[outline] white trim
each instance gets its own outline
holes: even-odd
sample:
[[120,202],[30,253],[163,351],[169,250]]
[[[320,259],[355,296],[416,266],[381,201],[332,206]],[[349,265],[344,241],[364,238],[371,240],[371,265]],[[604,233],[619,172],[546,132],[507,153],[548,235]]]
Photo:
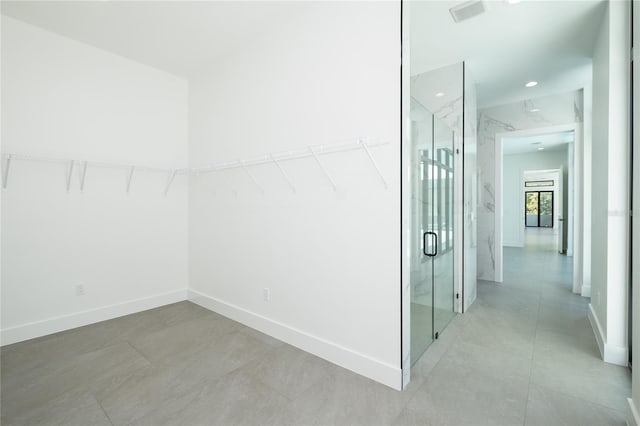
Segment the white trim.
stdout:
[[538,136],[571,131],[575,131],[577,127],[580,123],[575,122],[566,124],[557,125],[542,127],[531,128],[527,129],[510,131],[502,132],[496,134],[496,140],[499,136],[500,138],[507,137],[517,137]]
[[591,286],[590,284],[588,285],[583,282],[581,286],[581,296],[590,298],[591,296]]
[[402,390],[402,370],[397,366],[391,365],[327,340],[266,317],[191,289],[188,292],[188,299],[194,303],[269,335],[359,374],[398,390]]
[[601,356],[604,360],[604,349],[606,338],[600,323],[595,312],[591,303],[589,303],[588,318],[593,330]]
[[610,345],[611,344],[605,344],[605,350],[604,361],[608,363],[625,367],[628,366],[628,350],[626,347]]
[[496,135],[495,142],[494,162],[495,164],[494,177],[495,181],[494,194],[494,272],[493,282],[503,282],[503,246],[502,242],[503,234],[503,230],[502,226],[503,222],[503,184],[503,150],[502,137]]
[[[406,388],[411,380],[411,364],[410,360],[411,338],[411,299],[410,282],[411,270],[408,250],[412,240],[410,234],[413,230],[411,224],[411,181],[410,177],[411,147],[410,85],[411,80],[410,69],[410,43],[403,43],[401,52],[402,70],[402,84],[401,91],[402,107],[401,127],[402,131],[401,146],[401,161],[403,168],[401,172],[401,210],[402,214],[401,221],[401,278],[401,337],[400,342],[401,350],[402,387]],[[411,2],[404,2],[402,10],[402,40],[410,40]]]
[[502,245],[508,247],[513,247],[522,248],[524,247],[524,243],[520,241],[503,241]]
[[[495,247],[495,266],[494,281],[502,282],[503,278],[503,246],[508,245],[502,242],[503,229],[502,206],[502,192],[503,154],[502,150],[503,144],[502,139],[506,137],[523,137],[537,135],[542,135],[570,131],[574,131],[574,144],[576,140],[577,133],[580,129],[581,123],[571,123],[566,124],[519,130],[502,132],[494,134],[495,152],[495,202],[494,219],[495,239],[494,243]],[[574,251],[581,248],[581,242],[576,241],[576,232],[573,236]],[[569,226],[574,226],[572,222]]]
[[623,366],[628,366],[628,348],[619,346],[617,346],[606,343],[606,337],[596,314],[591,304],[589,304],[589,308],[588,317],[592,327],[603,361],[612,364]]
[[[527,171],[522,169],[521,178],[521,182],[519,192],[520,197],[519,202],[519,215],[522,221],[519,227],[518,238],[519,240],[518,242],[523,248],[525,244],[526,220],[526,211],[525,207],[526,201],[526,177]],[[504,221],[502,225],[504,227]]]
[[187,300],[187,291],[184,289],[176,291],[138,299],[52,318],[3,329],[0,332],[0,341],[2,346],[15,343],[50,334],[107,320],[182,301]]
[[627,398],[628,405],[627,408],[627,425],[630,426],[636,426],[640,425],[640,415],[639,415],[636,407],[634,402],[632,398]]
[[577,195],[576,184],[575,155],[575,148],[576,132],[574,131],[573,136],[574,141],[567,144],[567,180],[566,184],[567,192],[567,216],[564,218],[567,223],[566,230],[567,237],[566,246],[566,256],[570,257],[574,257],[574,229],[576,226],[575,209],[576,193]]

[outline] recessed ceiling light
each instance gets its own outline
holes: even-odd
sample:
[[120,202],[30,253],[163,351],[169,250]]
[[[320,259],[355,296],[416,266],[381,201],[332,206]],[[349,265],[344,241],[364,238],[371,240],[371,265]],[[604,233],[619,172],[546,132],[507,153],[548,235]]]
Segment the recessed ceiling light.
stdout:
[[443,97],[444,95],[444,93],[443,92],[439,92],[434,95],[437,97]]
[[525,87],[529,87],[528,88],[536,86],[539,83],[536,81],[530,81],[525,84]]
[[541,110],[538,108],[534,108],[529,111],[531,112],[538,112]]
[[511,4],[515,4],[520,2],[522,0],[506,0],[507,3]]
[[544,147],[539,147],[538,150],[540,151],[544,150]]

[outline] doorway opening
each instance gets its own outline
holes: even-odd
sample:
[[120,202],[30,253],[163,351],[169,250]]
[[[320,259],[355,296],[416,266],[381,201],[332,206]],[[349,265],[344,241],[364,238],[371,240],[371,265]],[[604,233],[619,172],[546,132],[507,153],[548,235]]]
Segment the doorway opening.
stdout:
[[[577,218],[574,213],[574,205],[578,205],[574,176],[576,165],[574,144],[580,144],[581,132],[573,125],[566,125],[502,133],[496,135],[496,171],[501,181],[496,192],[496,210],[503,213],[495,216],[496,238],[501,243],[496,250],[496,281],[504,282],[505,248],[525,248],[529,235],[536,234],[545,234],[557,253],[565,253],[572,259],[575,245],[581,241],[573,242],[579,234],[572,232]],[[535,232],[534,229],[547,229],[548,232]]]

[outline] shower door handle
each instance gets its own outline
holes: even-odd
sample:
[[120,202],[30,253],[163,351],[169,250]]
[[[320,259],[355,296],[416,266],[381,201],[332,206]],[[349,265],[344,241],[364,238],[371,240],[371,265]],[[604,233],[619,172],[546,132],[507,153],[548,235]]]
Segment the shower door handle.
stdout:
[[[435,257],[437,254],[438,242],[438,238],[436,233],[431,231],[428,231],[423,233],[423,254],[426,256],[431,257]],[[426,240],[427,235],[432,235],[434,238],[434,249],[433,253],[431,253],[427,252],[427,238]]]

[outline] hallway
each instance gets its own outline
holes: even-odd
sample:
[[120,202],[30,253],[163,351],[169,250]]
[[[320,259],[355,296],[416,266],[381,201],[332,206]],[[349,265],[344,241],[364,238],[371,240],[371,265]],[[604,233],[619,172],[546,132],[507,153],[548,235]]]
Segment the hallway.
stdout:
[[504,248],[505,269],[503,284],[479,281],[478,286],[478,299],[465,315],[457,317],[452,325],[416,365],[414,375],[428,379],[409,403],[396,423],[407,424],[427,423],[431,424],[576,425],[625,425],[626,398],[630,395],[630,374],[628,369],[603,363],[600,358],[596,342],[587,317],[588,299],[571,293],[571,259],[557,253],[554,247],[555,236],[552,229],[527,229],[525,248]]

